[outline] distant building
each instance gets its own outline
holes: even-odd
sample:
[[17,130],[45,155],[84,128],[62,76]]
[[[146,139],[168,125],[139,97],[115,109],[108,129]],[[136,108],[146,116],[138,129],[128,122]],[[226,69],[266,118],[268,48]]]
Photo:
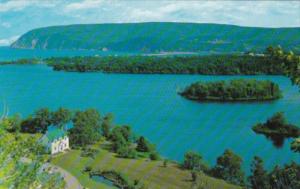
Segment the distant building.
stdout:
[[264,57],[265,55],[266,54],[258,53],[251,52],[247,52],[244,54],[251,56]]
[[67,136],[67,132],[64,131],[64,130],[54,127],[49,130],[48,128],[48,130],[44,136],[40,139],[41,144],[46,147],[46,151],[52,154],[56,154],[60,152],[63,152],[69,149],[69,137]]

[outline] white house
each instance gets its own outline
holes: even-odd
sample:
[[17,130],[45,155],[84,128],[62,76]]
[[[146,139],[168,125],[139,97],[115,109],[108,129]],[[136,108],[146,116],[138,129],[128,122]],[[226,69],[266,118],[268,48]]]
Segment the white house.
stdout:
[[69,149],[69,137],[68,137],[66,132],[61,129],[54,127],[49,130],[49,128],[45,135],[41,138],[41,143],[45,146],[46,150],[47,151],[52,154],[56,154],[57,153],[62,152]]

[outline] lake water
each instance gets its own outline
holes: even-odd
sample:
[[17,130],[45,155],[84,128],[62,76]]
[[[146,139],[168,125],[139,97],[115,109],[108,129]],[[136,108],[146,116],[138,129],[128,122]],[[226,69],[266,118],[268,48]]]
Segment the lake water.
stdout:
[[[97,108],[103,114],[110,112],[115,114],[117,124],[129,124],[137,134],[146,136],[151,141],[156,144],[159,152],[164,156],[175,160],[182,161],[184,153],[189,150],[198,151],[209,164],[214,165],[217,157],[226,149],[230,149],[241,156],[244,160],[243,167],[247,173],[250,169],[250,162],[255,154],[265,159],[265,165],[269,170],[276,164],[285,164],[293,160],[300,163],[300,155],[292,152],[290,148],[291,139],[285,140],[281,147],[274,146],[272,141],[261,135],[256,134],[250,129],[255,123],[264,121],[276,112],[283,111],[290,123],[300,125],[300,93],[298,88],[292,85],[288,78],[281,76],[212,76],[190,75],[143,75],[88,73],[76,73],[56,72],[44,65],[6,65],[0,67],[0,100],[6,102],[9,107],[10,114],[19,113],[24,117],[32,113],[39,108],[48,107],[53,110],[61,106],[73,109]],[[283,92],[283,98],[277,101],[260,103],[200,103],[188,100],[176,94],[177,89],[199,80],[203,81],[226,80],[235,78],[251,78],[271,80],[279,84]]]
[[92,176],[91,179],[97,182],[103,183],[104,184],[108,186],[113,189],[118,189],[118,188],[114,186],[113,182],[111,182],[111,181],[107,179],[102,176],[96,175],[97,176]]
[[110,56],[121,55],[126,55],[135,54],[133,53],[129,53],[113,52],[109,51],[109,52],[93,50],[45,50],[37,49],[31,50],[33,49],[16,49],[8,47],[0,47],[0,61],[4,61],[15,60],[23,58],[42,58],[57,57],[70,56],[68,57],[79,56],[105,56],[112,55]]

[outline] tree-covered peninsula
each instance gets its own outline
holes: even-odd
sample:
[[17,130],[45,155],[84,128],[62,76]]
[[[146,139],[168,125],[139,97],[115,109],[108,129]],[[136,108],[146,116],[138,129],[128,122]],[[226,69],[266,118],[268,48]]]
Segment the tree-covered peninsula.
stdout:
[[167,56],[163,57],[159,56],[124,56],[116,57],[118,56],[98,57],[76,57],[50,58],[44,61],[56,71],[83,72],[93,72],[116,73],[147,74],[192,74],[215,75],[255,75],[259,74],[278,75],[284,73],[280,64],[273,63],[268,57],[251,55],[209,55],[207,56]]
[[193,100],[202,101],[258,101],[273,100],[277,99],[281,97],[281,92],[278,85],[270,81],[262,81],[251,79],[248,80],[244,79],[237,79],[228,81],[204,82],[198,82],[194,83],[187,87],[181,92],[178,93],[186,98]]
[[279,113],[276,113],[264,123],[259,123],[252,128],[254,132],[266,135],[267,136],[271,136],[273,135],[285,137],[299,137],[300,135],[300,128],[297,127],[297,126],[287,123],[287,121],[282,112],[277,112]]

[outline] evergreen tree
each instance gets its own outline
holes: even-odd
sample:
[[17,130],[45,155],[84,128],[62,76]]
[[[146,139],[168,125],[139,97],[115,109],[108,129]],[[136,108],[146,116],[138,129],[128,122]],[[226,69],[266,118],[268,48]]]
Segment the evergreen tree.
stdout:
[[101,131],[103,136],[107,138],[110,136],[110,133],[113,126],[113,114],[108,114],[104,117],[101,127]]
[[142,152],[149,152],[153,150],[153,148],[151,144],[142,136],[138,138],[137,143],[137,151]]
[[217,163],[215,167],[213,169],[213,174],[215,177],[223,179],[233,184],[242,185],[244,185],[244,173],[241,168],[242,162],[242,158],[235,154],[230,150],[225,150],[225,152],[221,156],[217,158]]
[[202,160],[202,156],[199,154],[195,152],[190,151],[190,152],[185,153],[184,158],[183,167],[190,170],[200,170],[201,168]]
[[263,160],[260,158],[256,156],[255,156],[253,161],[251,165],[251,171],[252,175],[249,178],[249,179],[252,189],[269,189],[270,187],[268,178],[268,174],[266,170],[264,169]]

